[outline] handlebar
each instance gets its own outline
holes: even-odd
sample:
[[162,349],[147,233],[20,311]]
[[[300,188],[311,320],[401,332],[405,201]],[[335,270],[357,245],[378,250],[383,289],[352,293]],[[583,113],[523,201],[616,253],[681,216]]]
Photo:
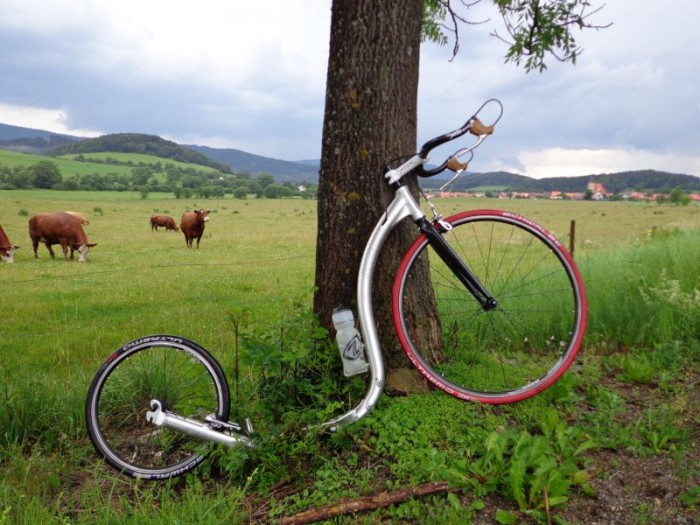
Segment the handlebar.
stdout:
[[[456,172],[460,172],[467,168],[469,162],[473,156],[473,150],[483,142],[487,136],[492,134],[503,113],[503,104],[497,99],[489,99],[483,103],[473,116],[468,119],[463,126],[455,130],[432,139],[426,142],[421,148],[418,155],[423,161],[427,160],[430,151],[444,144],[462,136],[468,132],[477,137],[476,142],[470,146],[458,150],[437,167],[432,169],[425,169],[422,164],[415,168],[415,173],[422,177],[431,177],[440,173],[447,169]],[[487,105],[493,103],[498,105],[498,116],[491,124],[486,125],[477,117]],[[466,163],[461,163],[458,159],[467,153],[472,154]]]

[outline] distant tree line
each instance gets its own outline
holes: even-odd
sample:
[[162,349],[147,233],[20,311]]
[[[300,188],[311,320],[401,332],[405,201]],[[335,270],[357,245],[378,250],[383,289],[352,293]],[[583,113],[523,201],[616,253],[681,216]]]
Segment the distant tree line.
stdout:
[[[691,175],[679,174],[653,170],[641,170],[620,172],[611,174],[600,174],[572,177],[553,177],[541,179],[537,179],[505,172],[475,173],[464,174],[459,179],[449,186],[450,191],[467,191],[473,188],[484,187],[497,187],[510,192],[546,192],[557,191],[573,193],[585,191],[589,182],[602,183],[609,192],[622,194],[626,191],[653,192],[670,193],[674,188],[679,186],[686,191],[700,191],[700,178]],[[444,184],[445,180],[436,178],[420,182],[425,189],[434,189]]]
[[141,165],[135,166],[129,174],[107,173],[96,173],[64,177],[55,162],[43,160],[26,167],[17,166],[11,167],[0,164],[0,189],[6,190],[32,188],[74,191],[138,191],[145,199],[151,192],[172,193],[178,198],[198,197],[203,198],[223,198],[228,194],[240,199],[245,199],[251,196],[259,198],[286,198],[291,197],[316,198],[316,185],[308,183],[294,184],[289,182],[277,183],[272,174],[261,174],[254,176],[246,172],[232,173],[198,170],[191,167],[178,167],[171,164]]

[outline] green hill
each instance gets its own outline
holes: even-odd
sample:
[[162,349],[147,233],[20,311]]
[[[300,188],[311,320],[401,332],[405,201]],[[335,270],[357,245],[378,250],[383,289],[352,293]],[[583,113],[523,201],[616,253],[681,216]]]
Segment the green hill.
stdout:
[[184,163],[206,166],[225,173],[231,173],[231,168],[226,164],[213,160],[205,155],[157,136],[134,133],[119,133],[106,135],[56,147],[50,149],[46,153],[52,156],[81,155],[86,158],[90,153],[106,152],[129,153],[151,155]]
[[112,174],[127,175],[131,173],[134,167],[143,166],[154,168],[171,165],[181,169],[193,169],[205,172],[220,172],[213,168],[191,163],[186,163],[145,154],[133,154],[109,152],[97,152],[85,155],[67,155],[51,158],[41,155],[24,153],[0,149],[0,166],[5,166],[11,169],[16,168],[26,168],[47,160],[55,164],[65,178],[94,174],[105,176]]
[[294,182],[308,182],[315,183],[318,179],[320,161],[287,161],[256,155],[235,149],[220,149],[194,145],[189,145],[188,148],[201,153],[212,159],[228,165],[236,172],[247,172],[254,175],[264,173],[274,174],[276,180],[283,182],[289,181]]

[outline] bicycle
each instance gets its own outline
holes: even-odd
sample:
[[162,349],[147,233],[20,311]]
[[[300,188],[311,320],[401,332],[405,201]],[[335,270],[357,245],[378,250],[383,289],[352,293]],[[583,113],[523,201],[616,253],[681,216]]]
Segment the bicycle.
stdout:
[[[582,341],[586,325],[587,307],[583,281],[570,253],[553,235],[534,222],[514,213],[495,210],[464,211],[444,219],[425,195],[433,215],[429,220],[404,179],[411,173],[428,178],[448,169],[455,173],[448,185],[466,169],[468,162],[459,161],[491,135],[504,110],[499,100],[489,99],[460,128],[430,140],[396,168],[387,167],[384,177],[396,194],[368,239],[359,269],[357,299],[359,320],[370,377],[364,399],[353,409],[319,425],[332,431],[363,418],[376,406],[386,380],[371,300],[372,280],[381,246],[397,224],[408,217],[417,225],[418,236],[400,261],[392,292],[394,325],[401,347],[417,370],[433,385],[456,398],[494,404],[518,402],[548,389],[573,363]],[[86,419],[89,436],[98,453],[114,468],[136,478],[167,479],[193,469],[205,459],[207,442],[255,448],[254,432],[249,418],[242,424],[229,421],[230,403],[229,387],[222,367],[206,349],[184,338],[170,335],[149,335],[124,344],[106,359],[92,381],[87,394]],[[428,169],[426,164],[430,151],[468,133],[476,137],[474,143],[457,151],[439,166]],[[417,292],[431,306],[429,319],[417,318],[409,307]],[[478,115],[495,104],[498,115],[489,126],[482,123]]]

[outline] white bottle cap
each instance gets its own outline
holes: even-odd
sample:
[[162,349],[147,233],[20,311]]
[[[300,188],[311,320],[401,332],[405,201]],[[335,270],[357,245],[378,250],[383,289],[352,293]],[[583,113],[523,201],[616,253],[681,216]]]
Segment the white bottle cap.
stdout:
[[337,324],[347,322],[354,322],[354,317],[352,311],[349,309],[335,309],[332,314],[332,320],[334,324]]

